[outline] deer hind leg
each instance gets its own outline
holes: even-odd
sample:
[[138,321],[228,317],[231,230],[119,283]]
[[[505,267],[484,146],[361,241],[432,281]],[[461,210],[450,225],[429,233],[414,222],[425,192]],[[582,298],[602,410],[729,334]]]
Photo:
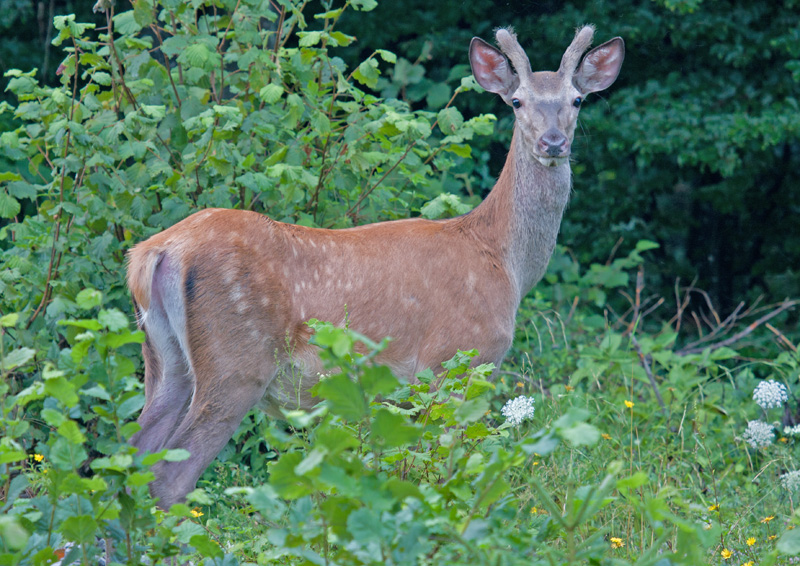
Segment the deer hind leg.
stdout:
[[[163,306],[163,319],[168,322],[159,342],[161,357],[166,359],[171,355],[184,364],[183,380],[171,375],[179,394],[175,397],[181,408],[155,428],[170,426],[170,433],[158,448],[187,450],[190,454],[187,460],[176,462],[161,461],[152,468],[156,478],[150,485],[151,494],[159,500],[159,506],[165,509],[182,500],[193,489],[200,476],[229,440],[247,412],[259,402],[276,373],[274,329],[274,315],[252,307],[251,288],[243,281],[232,281],[227,284],[236,288],[227,289],[224,280],[220,280],[219,270],[204,270],[190,266],[183,274],[165,257],[156,268],[153,277],[151,311],[157,303]],[[144,325],[148,329],[153,312],[149,313]],[[162,402],[169,404],[169,395],[164,395]]]
[[146,332],[147,338],[143,348],[143,355],[145,363],[145,405],[138,420],[141,430],[131,438],[131,444],[145,452],[156,452],[164,448],[187,411],[194,390],[194,378],[189,360],[183,347],[181,337],[185,327],[185,312],[178,271],[173,267],[169,256],[162,254],[154,271],[149,311],[139,313],[141,325]]

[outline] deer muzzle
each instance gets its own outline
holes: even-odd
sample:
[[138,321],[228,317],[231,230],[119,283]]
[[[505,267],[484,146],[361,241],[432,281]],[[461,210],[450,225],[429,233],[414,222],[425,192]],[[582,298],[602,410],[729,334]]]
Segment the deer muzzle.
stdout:
[[555,158],[560,157],[568,157],[570,150],[570,143],[566,136],[559,130],[555,128],[550,128],[538,139],[538,149],[547,156]]

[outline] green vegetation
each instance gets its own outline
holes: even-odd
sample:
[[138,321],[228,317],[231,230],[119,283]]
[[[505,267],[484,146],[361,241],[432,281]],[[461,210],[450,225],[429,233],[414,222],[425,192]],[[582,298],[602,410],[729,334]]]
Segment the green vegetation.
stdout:
[[[768,192],[788,189],[787,171],[797,166],[797,116],[792,107],[800,48],[789,1],[781,7],[711,6],[699,0],[641,3],[608,16],[601,2],[536,14],[542,34],[527,33],[524,17],[517,26],[522,41],[535,67],[549,69],[575,24],[593,20],[602,34],[625,35],[630,53],[668,28],[672,44],[630,58],[607,104],[590,100],[582,121],[591,136],[576,141],[576,201],[568,211],[563,241],[579,245],[557,250],[545,279],[519,308],[517,341],[502,368],[468,367],[475,352],[463,352],[410,387],[370,361],[385,346],[317,321],[315,339],[333,373],[315,388],[323,403],[311,414],[287,409],[284,422],[251,413],[185,504],[158,511],[146,490],[153,463],[187,457],[179,450],[141,456],[126,444],[144,400],[140,377],[142,332],[135,331],[124,281],[124,253],[130,246],[205,206],[246,208],[305,225],[339,227],[411,215],[439,217],[462,213],[478,202],[502,156],[491,157],[490,135],[508,135],[509,111],[487,114],[489,94],[478,93],[467,69],[443,57],[427,68],[417,40],[402,41],[405,19],[390,31],[371,24],[373,0],[355,0],[304,11],[302,2],[194,2],[140,1],[111,14],[102,29],[71,16],[55,17],[57,84],[42,84],[31,69],[7,71],[9,99],[0,108],[0,285],[0,565],[45,565],[65,551],[65,562],[137,564],[177,556],[206,564],[760,564],[791,564],[800,552],[800,522],[793,503],[800,487],[797,416],[800,358],[791,301],[760,308],[733,307],[720,316],[694,285],[663,292],[663,282],[689,270],[687,228],[677,221],[676,209],[698,222],[727,205],[730,220]],[[742,259],[761,253],[760,283],[737,283],[725,292],[774,292],[795,276],[785,264],[799,237],[766,213],[776,231],[756,234]],[[463,32],[447,24],[457,8],[429,2],[418,18],[449,32],[433,42],[465,54],[469,35],[488,35],[496,20]],[[691,49],[714,37],[716,64],[732,69],[728,90],[702,77],[709,60],[675,68],[670,50]],[[787,73],[751,78],[765,59],[782,58]],[[734,250],[735,222],[715,236]],[[678,183],[699,187],[687,207]],[[630,61],[633,78],[646,67],[653,81],[626,78]],[[486,4],[478,1],[461,15],[472,19]],[[717,104],[716,115],[706,113],[708,96]],[[701,116],[715,126],[697,133]]]

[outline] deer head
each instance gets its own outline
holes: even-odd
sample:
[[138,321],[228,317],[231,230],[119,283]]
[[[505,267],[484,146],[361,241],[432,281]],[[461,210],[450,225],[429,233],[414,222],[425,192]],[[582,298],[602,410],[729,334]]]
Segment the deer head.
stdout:
[[607,89],[618,76],[624,57],[624,41],[617,37],[593,49],[581,60],[581,56],[591,43],[594,32],[593,26],[585,26],[579,29],[563,56],[558,71],[532,72],[529,60],[510,27],[498,29],[495,36],[501,51],[478,38],[473,38],[470,47],[470,61],[475,79],[485,90],[498,94],[514,110],[525,151],[546,166],[555,166],[568,160],[580,106],[587,94]]

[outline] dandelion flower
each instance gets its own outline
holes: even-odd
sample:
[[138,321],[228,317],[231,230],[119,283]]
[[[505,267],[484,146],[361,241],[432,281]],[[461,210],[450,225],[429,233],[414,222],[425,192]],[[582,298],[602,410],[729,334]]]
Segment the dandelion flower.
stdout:
[[616,549],[621,548],[625,546],[625,542],[621,538],[617,537],[611,537],[610,540],[612,549]]
[[44,456],[42,454],[38,454],[38,453],[33,455],[33,459],[37,462],[41,462],[44,460]]
[[776,517],[773,516],[769,516],[762,518],[760,522],[765,524],[770,522],[771,521]]
[[760,382],[753,392],[753,398],[759,406],[765,409],[776,408],[782,406],[788,399],[788,390],[784,384],[772,380]]
[[632,401],[626,400],[625,399],[624,403],[627,408],[632,408],[634,407],[634,403]]
[[535,410],[533,397],[529,397],[522,395],[508,401],[503,407],[501,411],[511,425],[520,425],[524,420],[533,418]]
[[756,539],[753,537],[748,537],[750,538],[746,539],[746,543],[748,546],[752,546],[756,543]]
[[723,559],[727,560],[732,557],[732,553],[731,551],[727,549],[723,549],[721,552],[721,555]]
[[780,476],[781,486],[786,490],[790,492],[794,492],[800,488],[800,471],[794,470]]
[[774,440],[773,426],[759,420],[748,421],[747,429],[743,434],[744,440],[754,448],[761,448],[770,445]]

